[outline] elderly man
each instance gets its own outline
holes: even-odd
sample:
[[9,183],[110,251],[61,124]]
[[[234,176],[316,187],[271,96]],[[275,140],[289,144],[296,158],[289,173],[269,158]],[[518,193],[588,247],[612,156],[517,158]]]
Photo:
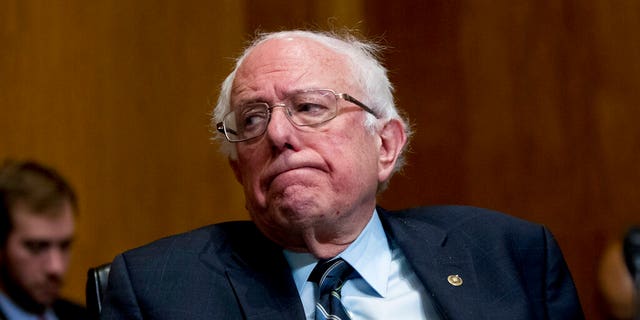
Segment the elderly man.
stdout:
[[457,206],[429,207],[390,212],[376,206],[376,197],[402,162],[402,153],[409,135],[408,127],[396,110],[386,70],[376,59],[376,46],[349,36],[307,31],[284,31],[259,36],[237,61],[236,67],[224,82],[215,112],[216,127],[224,138],[223,147],[238,181],[243,187],[252,222],[222,223],[164,239],[125,253],[114,259],[102,319],[579,319],[583,318],[573,282],[561,253],[551,234],[543,227],[483,209]]
[[76,198],[74,192],[64,179],[52,169],[31,161],[18,162],[8,161],[0,169],[0,319],[15,320],[45,320],[84,319],[88,318],[84,308],[74,303],[60,298],[59,294],[69,265],[70,252],[75,226]]

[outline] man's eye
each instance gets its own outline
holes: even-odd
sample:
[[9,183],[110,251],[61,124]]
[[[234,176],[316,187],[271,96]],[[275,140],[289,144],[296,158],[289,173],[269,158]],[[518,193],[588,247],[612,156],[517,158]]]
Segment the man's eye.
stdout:
[[242,127],[246,130],[251,130],[251,128],[257,126],[262,123],[266,120],[266,115],[262,112],[250,112],[248,113],[243,115]]
[[59,245],[60,250],[64,251],[68,251],[70,249],[73,242],[73,240],[66,240],[62,242]]
[[308,103],[301,103],[296,105],[295,113],[301,113],[307,115],[321,115],[325,113],[329,109],[325,106],[320,104]]
[[24,247],[32,254],[36,255],[45,251],[49,248],[50,244],[50,243],[43,241],[28,241],[24,242]]

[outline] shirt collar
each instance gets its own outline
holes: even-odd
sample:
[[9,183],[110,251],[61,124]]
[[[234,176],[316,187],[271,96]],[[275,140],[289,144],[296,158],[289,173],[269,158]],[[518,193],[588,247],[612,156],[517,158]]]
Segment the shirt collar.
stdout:
[[[377,211],[375,211],[367,225],[353,243],[348,246],[347,249],[338,255],[350,264],[358,273],[380,296],[384,297],[387,292],[387,286],[392,258],[391,251],[389,244]],[[292,271],[292,275],[299,293],[301,292],[318,260],[311,253],[298,253],[287,250],[283,250],[284,255],[290,266]]]
[[[0,292],[0,313],[4,312],[5,316],[9,319],[39,319],[42,317],[35,314],[29,313],[25,311],[13,302],[4,292]],[[52,309],[48,308],[42,316],[44,316],[44,319],[57,319]]]

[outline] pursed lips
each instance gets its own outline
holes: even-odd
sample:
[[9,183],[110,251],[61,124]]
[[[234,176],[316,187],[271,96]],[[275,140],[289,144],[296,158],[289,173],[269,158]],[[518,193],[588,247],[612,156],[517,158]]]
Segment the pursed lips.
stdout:
[[306,169],[319,170],[324,172],[328,171],[325,165],[320,164],[316,162],[305,161],[299,162],[288,162],[281,161],[274,163],[268,168],[264,177],[262,185],[267,188],[271,185],[271,184],[279,175],[287,173],[293,171],[302,169]]

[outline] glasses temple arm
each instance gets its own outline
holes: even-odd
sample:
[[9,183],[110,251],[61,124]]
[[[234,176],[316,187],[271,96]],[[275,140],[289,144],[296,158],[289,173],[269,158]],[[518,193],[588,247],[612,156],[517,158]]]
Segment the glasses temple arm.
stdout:
[[370,108],[363,103],[348,94],[344,93],[340,93],[342,94],[339,94],[339,97],[356,105],[375,116],[377,118],[379,118],[375,111]]

